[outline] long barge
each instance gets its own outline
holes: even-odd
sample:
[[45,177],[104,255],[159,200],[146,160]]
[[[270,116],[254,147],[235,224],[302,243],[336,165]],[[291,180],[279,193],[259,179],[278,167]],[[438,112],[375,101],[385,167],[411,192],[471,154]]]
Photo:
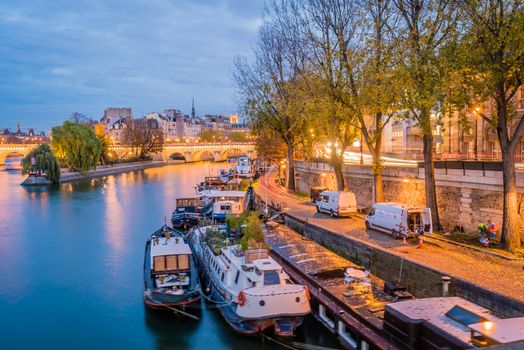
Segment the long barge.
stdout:
[[312,298],[311,303],[313,315],[333,333],[337,335],[342,344],[349,349],[382,349],[386,350],[405,349],[413,350],[462,349],[475,349],[497,345],[524,346],[524,318],[501,319],[489,310],[460,297],[411,298],[408,292],[397,283],[383,281],[371,275],[372,290],[350,293],[347,282],[347,271],[359,269],[356,265],[297,233],[285,226],[269,222],[265,240],[272,249],[270,253],[273,259],[279,263],[294,282],[308,287]]

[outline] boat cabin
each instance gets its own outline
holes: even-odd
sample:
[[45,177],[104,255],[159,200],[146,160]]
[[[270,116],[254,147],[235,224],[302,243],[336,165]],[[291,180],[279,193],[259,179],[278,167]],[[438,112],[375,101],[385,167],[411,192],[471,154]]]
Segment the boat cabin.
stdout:
[[[185,285],[189,284],[190,260],[191,251],[189,245],[180,237],[156,237],[151,240],[151,258],[152,274],[156,276],[157,282],[157,286],[162,287],[168,287],[178,285]],[[168,278],[169,275],[177,274],[176,278]]]
[[246,191],[227,191],[211,190],[203,193],[201,195],[202,200],[204,203],[211,202],[213,203],[212,210],[212,214],[213,218],[218,219],[225,219],[228,214],[232,215],[237,216],[241,215],[244,211],[246,203]]
[[384,330],[411,348],[416,349],[466,349],[474,347],[482,347],[499,344],[510,344],[524,341],[524,318],[501,319],[491,314],[490,310],[459,297],[439,297],[410,300],[392,303],[385,305],[384,324]]

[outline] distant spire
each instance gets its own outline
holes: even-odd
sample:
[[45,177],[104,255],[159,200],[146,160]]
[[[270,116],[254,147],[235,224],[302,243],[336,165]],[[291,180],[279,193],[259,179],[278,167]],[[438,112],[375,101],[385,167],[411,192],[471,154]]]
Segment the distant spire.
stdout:
[[191,117],[194,118],[196,117],[195,109],[194,100],[194,96],[192,99],[192,106]]

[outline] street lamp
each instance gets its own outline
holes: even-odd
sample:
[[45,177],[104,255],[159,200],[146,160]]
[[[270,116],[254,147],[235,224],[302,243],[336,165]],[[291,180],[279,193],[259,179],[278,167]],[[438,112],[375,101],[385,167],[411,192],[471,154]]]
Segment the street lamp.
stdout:
[[474,150],[474,154],[475,160],[478,160],[478,115],[480,114],[481,110],[482,109],[478,106],[475,106],[474,108],[475,122],[475,131]]

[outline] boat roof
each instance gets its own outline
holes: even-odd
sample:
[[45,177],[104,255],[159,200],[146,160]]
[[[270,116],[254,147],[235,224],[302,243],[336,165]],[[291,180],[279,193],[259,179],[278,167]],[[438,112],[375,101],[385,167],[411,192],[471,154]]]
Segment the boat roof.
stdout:
[[390,308],[400,313],[413,320],[424,320],[429,323],[445,332],[462,341],[468,343],[470,342],[470,329],[466,326],[445,315],[454,307],[458,306],[489,321],[499,320],[496,317],[490,314],[490,310],[468,301],[460,297],[437,297],[435,298],[426,298],[403,301],[387,304],[385,308]]
[[501,319],[493,321],[489,321],[472,324],[467,327],[474,331],[480,333],[484,336],[498,343],[503,344],[524,341],[524,316],[519,318]]
[[273,259],[269,258],[265,258],[263,259],[258,259],[254,261],[253,260],[253,264],[258,270],[262,271],[273,270],[280,270],[281,266],[274,261]]
[[212,198],[227,197],[245,197],[246,193],[246,191],[227,191],[213,190],[209,190],[201,193],[201,196],[212,197]]
[[183,239],[179,237],[172,237],[168,238],[164,237],[158,237],[158,244],[155,238],[151,239],[151,257],[158,256],[169,255],[192,254],[189,246]]

